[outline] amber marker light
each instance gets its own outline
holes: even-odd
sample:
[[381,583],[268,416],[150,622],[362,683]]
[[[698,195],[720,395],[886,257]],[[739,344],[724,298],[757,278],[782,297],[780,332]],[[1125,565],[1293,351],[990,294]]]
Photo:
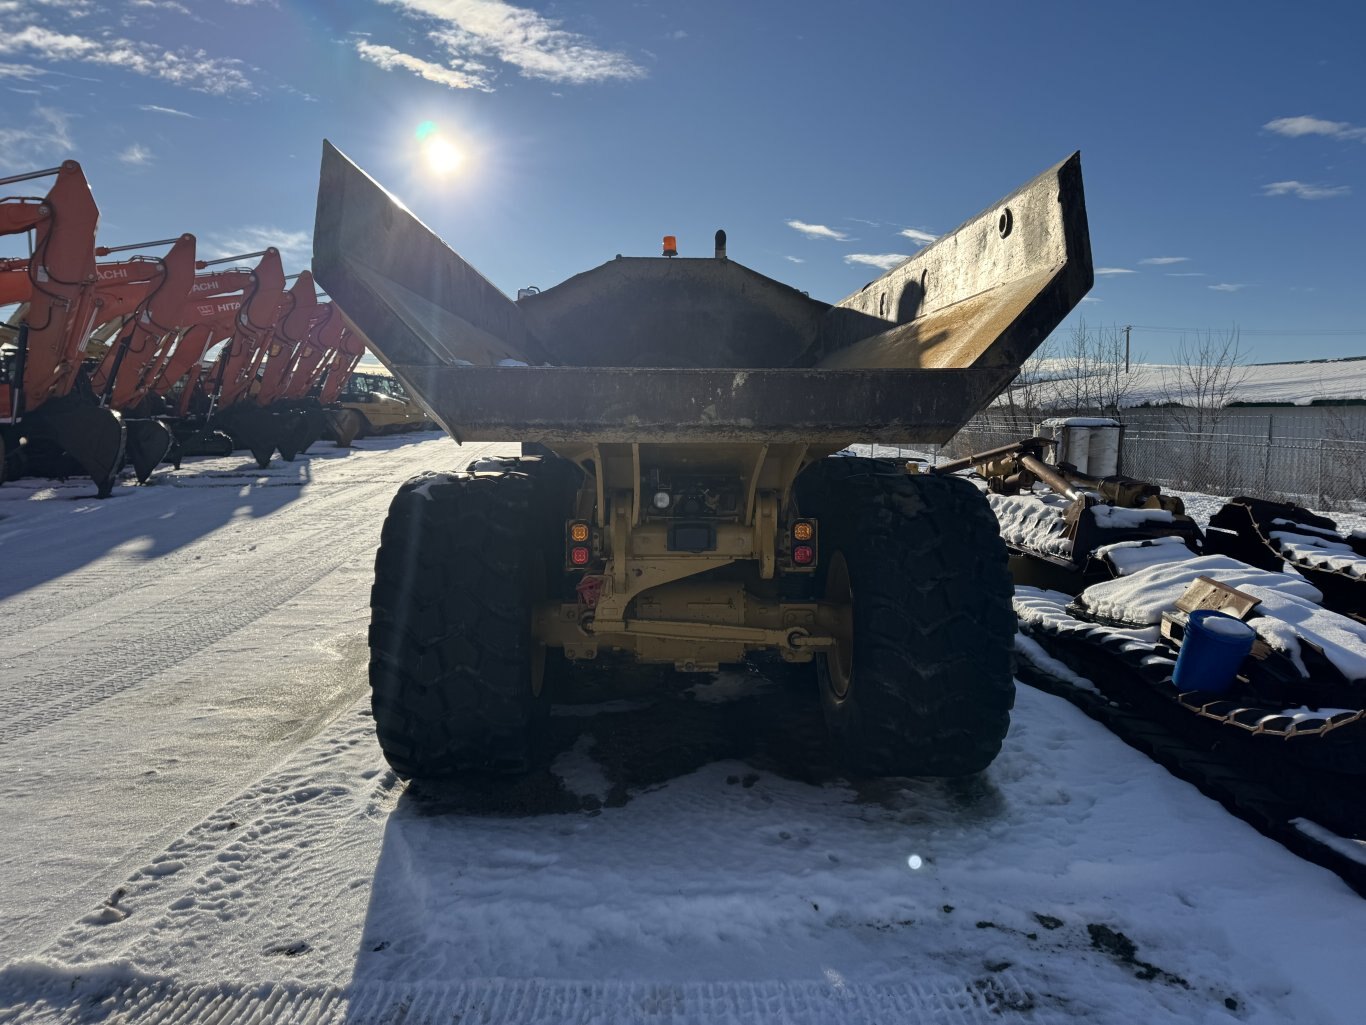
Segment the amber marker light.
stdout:
[[583,543],[588,541],[589,537],[589,528],[586,523],[576,522],[570,526],[570,538],[573,543]]
[[814,536],[814,525],[808,521],[797,521],[792,528],[792,536],[795,541],[804,542],[812,540]]

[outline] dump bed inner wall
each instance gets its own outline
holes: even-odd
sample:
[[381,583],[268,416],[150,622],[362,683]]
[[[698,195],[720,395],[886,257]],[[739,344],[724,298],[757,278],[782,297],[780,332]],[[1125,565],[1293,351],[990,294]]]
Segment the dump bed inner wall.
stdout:
[[656,258],[620,258],[573,277],[552,288],[516,301],[530,331],[540,340],[552,363],[569,366],[730,368],[791,367],[812,361],[822,317],[830,306],[728,259]]

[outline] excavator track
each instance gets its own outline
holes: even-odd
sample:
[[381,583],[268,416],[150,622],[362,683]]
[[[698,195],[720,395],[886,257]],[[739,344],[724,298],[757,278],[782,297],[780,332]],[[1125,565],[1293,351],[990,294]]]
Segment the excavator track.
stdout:
[[[1135,644],[1128,638],[1099,630],[1059,630],[1044,624],[1021,621],[1021,635],[1031,641],[1017,644],[1019,678],[1032,686],[1064,698],[1138,750],[1298,856],[1332,871],[1357,893],[1366,897],[1366,798],[1360,766],[1333,765],[1333,759],[1295,758],[1271,736],[1256,737],[1194,712],[1191,705],[1175,700],[1153,684],[1155,676],[1169,677],[1172,660],[1155,657],[1152,645]],[[1353,748],[1362,747],[1358,735]]]

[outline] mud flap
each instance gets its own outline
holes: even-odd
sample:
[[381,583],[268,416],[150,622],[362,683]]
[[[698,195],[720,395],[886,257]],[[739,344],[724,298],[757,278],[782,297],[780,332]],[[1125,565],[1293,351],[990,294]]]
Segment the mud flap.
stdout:
[[124,462],[126,434],[122,419],[117,412],[101,407],[87,404],[70,395],[62,398],[51,400],[29,414],[24,421],[24,433],[28,437],[30,453],[44,442],[56,447],[64,455],[75,461],[94,481],[99,498],[110,497],[115,476]]
[[169,427],[163,421],[152,418],[125,419],[127,457],[133,465],[138,482],[145,485],[154,470],[167,456],[174,444],[174,437]]

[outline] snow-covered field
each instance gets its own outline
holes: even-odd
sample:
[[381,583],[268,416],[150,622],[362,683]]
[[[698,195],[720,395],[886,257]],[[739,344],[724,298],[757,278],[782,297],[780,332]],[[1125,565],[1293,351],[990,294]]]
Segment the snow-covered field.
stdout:
[[[1231,400],[1262,403],[1308,405],[1316,400],[1366,400],[1366,358],[1351,358],[1241,365],[1231,371]],[[1188,400],[1190,368],[1177,364],[1134,363],[1128,378],[1125,406]],[[1076,367],[1065,358],[1042,359],[1035,370],[1039,380],[1040,400],[1046,404],[1064,404],[1077,376]]]
[[519,782],[427,792],[398,783],[379,756],[368,711],[364,638],[370,564],[387,500],[399,482],[419,469],[459,466],[490,448],[429,437],[366,441],[349,454],[322,442],[310,456],[260,473],[247,459],[200,460],[97,503],[87,483],[0,485],[0,817],[0,1022],[739,1022],[1184,1022],[1359,1023],[1366,1003],[1366,906],[1335,877],[1292,856],[1127,747],[1063,701],[1022,686],[1006,750],[983,778],[961,783],[847,780],[830,761],[813,695],[748,674],[593,681],[556,707],[551,768]]

